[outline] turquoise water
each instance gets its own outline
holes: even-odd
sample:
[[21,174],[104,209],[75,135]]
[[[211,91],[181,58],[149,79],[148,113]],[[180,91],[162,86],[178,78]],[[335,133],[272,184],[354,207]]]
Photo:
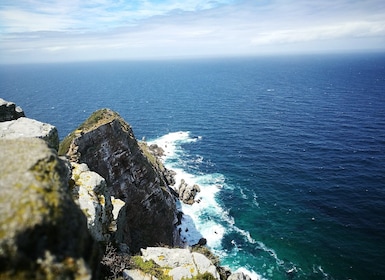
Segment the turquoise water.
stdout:
[[138,140],[144,136],[150,141],[168,141],[168,148],[174,147],[165,159],[167,165],[178,171],[178,176],[201,185],[201,203],[184,209],[189,230],[184,236],[190,241],[200,235],[207,237],[209,246],[220,255],[223,264],[235,269],[243,269],[267,279],[384,279],[385,275],[383,262],[385,252],[385,54],[331,56],[277,57],[190,61],[126,62],[0,66],[0,96],[21,106],[29,117],[54,124],[59,130],[61,138],[74,129],[96,109],[107,107],[117,111],[131,124]]

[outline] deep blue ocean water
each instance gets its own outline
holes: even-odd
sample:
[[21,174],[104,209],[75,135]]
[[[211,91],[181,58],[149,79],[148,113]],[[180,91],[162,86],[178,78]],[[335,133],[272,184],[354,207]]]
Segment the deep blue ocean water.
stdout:
[[169,135],[175,152],[166,163],[203,187],[201,208],[190,214],[196,226],[208,240],[211,247],[221,257],[222,263],[234,269],[245,269],[266,279],[385,279],[385,54],[350,54],[346,55],[326,55],[195,60],[185,61],[99,62],[29,65],[0,65],[0,97],[21,106],[29,117],[57,126],[61,138],[73,130],[95,110],[107,107],[117,111],[133,128],[136,137],[157,141]]

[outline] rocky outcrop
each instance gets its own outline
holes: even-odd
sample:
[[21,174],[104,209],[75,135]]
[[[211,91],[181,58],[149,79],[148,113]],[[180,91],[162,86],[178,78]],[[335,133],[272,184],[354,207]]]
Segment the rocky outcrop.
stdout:
[[202,253],[192,252],[188,249],[173,248],[173,249],[168,248],[156,247],[149,247],[146,249],[141,249],[142,257],[145,261],[151,260],[161,267],[165,268],[164,273],[173,278],[170,278],[176,280],[185,279],[189,279],[193,277],[198,275],[211,274],[212,278],[207,279],[220,279],[220,276],[215,265],[205,256]]
[[110,195],[105,180],[98,174],[89,170],[88,166],[85,164],[71,163],[72,167],[72,195],[75,201],[86,216],[89,230],[96,241],[103,242],[109,241],[112,232],[111,228],[111,224],[113,220],[112,210],[113,208]]
[[0,160],[1,164],[0,177],[0,279],[57,279],[58,275],[62,279],[88,279],[97,277],[99,262],[99,250],[87,229],[86,218],[71,198],[68,182],[70,174],[66,163],[58,157],[55,151],[49,148],[43,140],[39,139],[22,138],[9,140],[0,139]]
[[24,111],[18,106],[15,105],[15,103],[6,101],[4,99],[0,98],[0,122],[15,120],[21,117],[25,117]]
[[125,205],[120,211],[117,223],[116,242],[127,244],[133,252],[137,252],[141,248],[158,244],[174,245],[177,241],[177,237],[175,225],[177,222],[175,198],[171,193],[165,178],[158,166],[153,164],[156,160],[149,152],[139,145],[130,126],[116,113],[108,109],[102,109],[92,114],[80,127],[65,138],[60,146],[59,153],[64,154],[73,162],[86,163],[90,169],[101,175],[106,181],[111,193],[115,197],[124,201]]
[[178,191],[179,199],[184,203],[192,205],[195,201],[196,203],[195,198],[196,194],[201,191],[199,186],[196,184],[195,184],[192,186],[187,184],[184,179],[182,179],[178,189]]
[[47,142],[50,147],[58,151],[59,144],[59,140],[58,133],[57,129],[53,126],[49,124],[40,122],[36,120],[22,117],[15,120],[0,122],[0,139],[8,139],[31,138],[40,138]]
[[232,274],[226,279],[229,280],[251,280],[251,278],[247,275],[242,272],[237,272]]

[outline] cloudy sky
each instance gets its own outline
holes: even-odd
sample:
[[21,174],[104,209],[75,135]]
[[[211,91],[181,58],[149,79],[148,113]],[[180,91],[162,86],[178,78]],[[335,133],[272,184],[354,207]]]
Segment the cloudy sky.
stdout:
[[64,0],[0,0],[0,63],[40,62],[84,60],[135,59],[162,59],[166,58],[253,55],[264,55],[268,54],[355,51],[368,50],[372,51],[385,50],[385,0],[379,0],[200,0]]

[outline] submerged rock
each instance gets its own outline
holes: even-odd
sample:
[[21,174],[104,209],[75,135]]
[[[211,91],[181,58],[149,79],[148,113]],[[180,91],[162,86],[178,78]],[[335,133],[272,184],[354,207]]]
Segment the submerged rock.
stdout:
[[116,238],[118,243],[126,243],[132,251],[137,251],[141,248],[158,244],[174,245],[177,241],[176,227],[177,217],[175,198],[171,193],[165,178],[160,169],[166,169],[158,164],[154,156],[145,149],[146,145],[139,145],[130,126],[117,113],[107,109],[102,109],[92,114],[80,127],[65,138],[60,146],[59,153],[64,154],[73,162],[86,163],[90,169],[101,175],[106,181],[112,195],[116,198],[123,200],[125,204],[118,215]]
[[69,171],[66,165],[42,139],[22,139],[9,140],[0,139],[0,161],[2,165],[0,173],[0,279],[56,279],[59,275],[61,279],[89,279],[93,276],[97,277],[99,262],[99,253],[98,248],[87,230],[86,218],[71,198],[69,190]]
[[3,122],[0,122],[0,138],[5,139],[33,138],[39,138],[45,140],[48,145],[53,149],[58,150],[59,146],[59,140],[57,128],[52,125],[45,123],[40,122],[36,120],[22,117],[15,120]]
[[21,117],[25,117],[24,111],[18,106],[16,106],[16,104],[12,102],[5,101],[4,99],[0,98],[0,122],[15,120]]

